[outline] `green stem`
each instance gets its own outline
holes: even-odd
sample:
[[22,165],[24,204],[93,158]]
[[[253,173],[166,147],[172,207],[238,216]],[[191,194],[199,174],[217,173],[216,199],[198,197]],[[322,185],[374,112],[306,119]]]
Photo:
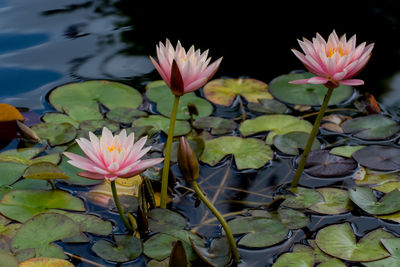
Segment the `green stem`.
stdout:
[[131,232],[133,232],[133,230],[129,222],[126,217],[121,205],[118,195],[115,183],[115,181],[111,181],[111,186],[113,198],[118,211],[121,218],[126,228]]
[[240,259],[236,245],[236,243],[231,231],[228,225],[223,217],[218,211],[205,196],[196,181],[192,181],[192,185],[197,195],[208,208],[216,217],[221,224],[226,234],[229,244],[230,244],[233,256],[235,262],[238,263],[240,262]]
[[168,179],[170,162],[171,150],[172,143],[174,132],[176,117],[178,110],[179,101],[180,97],[175,95],[172,112],[171,115],[169,128],[167,140],[165,150],[165,154],[163,170],[162,175],[161,195],[160,206],[162,208],[166,208],[166,204],[168,188]]
[[326,94],[323,102],[319,111],[311,132],[309,136],[304,150],[299,163],[295,174],[292,181],[291,185],[293,188],[297,187],[299,181],[305,165],[310,151],[313,143],[317,134],[323,117],[331,96],[334,89],[335,88],[328,88],[328,90]]

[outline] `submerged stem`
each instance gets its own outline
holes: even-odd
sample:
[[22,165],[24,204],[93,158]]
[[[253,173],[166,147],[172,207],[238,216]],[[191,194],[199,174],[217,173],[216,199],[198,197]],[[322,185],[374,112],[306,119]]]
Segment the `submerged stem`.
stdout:
[[331,96],[333,92],[334,88],[328,88],[328,90],[326,94],[323,102],[319,111],[316,119],[314,123],[313,127],[309,136],[304,150],[299,163],[291,184],[292,187],[297,187],[299,181],[305,165],[308,157],[308,155],[311,150],[312,145],[317,134],[323,117]]
[[126,228],[131,232],[133,232],[133,230],[129,222],[126,217],[120,202],[119,199],[115,183],[115,181],[111,181],[111,186],[113,198],[119,214]]
[[170,161],[171,149],[174,132],[176,117],[178,110],[178,108],[180,96],[175,95],[174,99],[172,112],[171,115],[169,128],[167,140],[165,147],[165,154],[163,170],[162,175],[161,194],[160,207],[162,208],[166,208],[166,204],[168,188],[168,177],[169,173]]
[[196,181],[192,181],[192,185],[197,195],[201,200],[207,207],[216,217],[221,224],[226,234],[228,241],[230,245],[233,256],[235,262],[238,263],[240,262],[240,259],[236,245],[236,243],[231,231],[228,225],[223,217],[218,211],[209,201],[205,196]]

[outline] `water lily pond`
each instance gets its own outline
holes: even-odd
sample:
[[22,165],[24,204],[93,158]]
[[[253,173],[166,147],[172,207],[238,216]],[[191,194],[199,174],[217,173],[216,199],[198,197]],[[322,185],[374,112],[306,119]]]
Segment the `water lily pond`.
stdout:
[[[215,37],[215,44],[203,32],[189,33],[186,28],[176,28],[176,18],[157,26],[143,25],[149,20],[148,7],[134,6],[128,1],[44,0],[39,4],[28,1],[0,1],[0,258],[1,266],[217,266],[329,267],[352,266],[400,266],[400,149],[399,144],[400,120],[398,88],[398,47],[368,27],[337,25],[337,34],[357,34],[357,45],[364,41],[376,44],[370,62],[357,77],[366,82],[362,87],[336,83],[323,117],[297,186],[291,184],[317,117],[333,79],[327,84],[294,84],[289,82],[316,77],[314,69],[304,68],[290,49],[298,46],[296,39],[313,37],[318,30],[327,37],[336,26],[329,23],[314,29],[307,19],[285,33],[287,46],[270,44],[273,55],[260,53],[258,58],[269,57],[270,62],[261,64],[248,61],[252,50],[236,51],[240,47],[249,48],[248,42],[221,34],[219,25],[208,33]],[[171,78],[165,78],[149,56],[164,64],[155,48],[169,37],[174,47],[180,39],[187,52],[192,44],[203,51],[210,49],[211,63],[223,56],[221,64],[212,78],[194,90],[180,94],[178,89],[191,88],[178,79],[186,74],[173,59]],[[111,138],[101,163],[111,157],[119,157],[132,132],[142,158],[150,167],[120,178],[98,177],[102,170],[88,166],[88,170],[71,165],[71,153],[92,158],[82,147],[88,146],[82,138],[105,141],[104,127],[121,139],[121,144]],[[377,22],[382,29],[391,29],[395,34],[397,25],[391,9],[362,7],[360,18],[367,26]],[[185,139],[196,155],[200,169],[182,167],[182,144]],[[166,199],[162,195],[163,163],[158,158],[170,158]],[[176,117],[170,154],[166,149],[171,120]],[[241,24],[235,21],[232,25],[249,28],[242,38],[250,38],[254,24]],[[227,228],[209,207],[201,192],[227,222]],[[383,74],[382,67],[384,54],[392,58]],[[236,257],[229,239],[232,233],[240,261]],[[227,33],[233,33],[226,23],[221,22]],[[198,30],[200,22],[194,22],[193,31]],[[297,27],[308,27],[302,34]],[[201,26],[215,25],[213,20]],[[178,93],[179,104],[173,108]],[[338,57],[346,53],[336,50]],[[256,50],[262,46],[254,42]]]

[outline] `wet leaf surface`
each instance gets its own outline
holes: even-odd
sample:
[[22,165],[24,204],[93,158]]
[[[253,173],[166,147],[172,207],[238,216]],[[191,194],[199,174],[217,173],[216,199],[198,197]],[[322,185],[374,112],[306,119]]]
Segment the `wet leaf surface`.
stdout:
[[[165,132],[163,133],[168,134],[169,124],[169,118],[163,117],[165,116],[155,115],[150,115],[150,116],[143,118],[136,119],[131,126],[138,127],[152,126],[152,129],[148,131],[148,134],[151,135],[156,133],[160,131]],[[174,130],[174,136],[179,136],[184,135],[190,132],[191,128],[190,129],[190,124],[186,121],[176,121],[175,127]]]
[[309,207],[309,209],[318,213],[325,214],[339,214],[344,213],[349,211],[353,209],[349,196],[348,191],[346,190],[335,188],[319,188],[315,190],[322,195],[324,199],[324,201],[316,203]]
[[271,148],[262,141],[254,138],[243,138],[231,136],[225,136],[206,141],[205,145],[205,149],[200,159],[203,162],[213,166],[215,165],[224,157],[231,154],[234,156],[236,165],[238,169],[256,168],[260,168],[273,158],[273,152]]
[[304,209],[308,208],[317,203],[323,202],[324,200],[323,196],[318,192],[312,189],[302,187],[298,187],[290,190],[293,194],[294,195],[284,195],[285,199],[282,203],[283,206],[295,209]]
[[344,157],[351,158],[354,152],[355,152],[366,146],[361,145],[359,146],[342,146],[336,147],[330,150],[330,153],[335,155]]
[[18,163],[8,162],[1,162],[0,160],[0,186],[9,185],[10,185],[19,179],[22,175],[26,167],[26,165]]
[[400,248],[400,239],[398,238],[389,239],[391,238],[387,239],[381,239],[381,242],[386,249],[391,255],[390,257],[377,261],[373,262],[363,263],[368,267],[375,267],[386,266],[391,267],[391,266],[395,267],[400,265],[400,252],[399,254]]
[[237,125],[234,121],[218,117],[214,117],[210,116],[211,117],[205,117],[199,118],[194,121],[193,126],[198,129],[211,129],[211,134],[214,135],[219,135],[231,133],[234,129],[235,130]]
[[379,228],[370,232],[364,236],[357,242],[352,228],[349,223],[344,223],[340,224],[336,224],[328,226],[318,231],[316,238],[316,242],[319,248],[326,253],[332,256],[345,260],[364,262],[372,261],[382,259],[388,257],[390,254],[382,247],[380,240],[386,238],[395,238],[393,235]]
[[268,85],[261,81],[254,79],[216,79],[211,81],[205,85],[203,89],[204,95],[208,100],[215,104],[226,106],[230,106],[238,95],[242,96],[249,102],[258,103],[258,99],[272,99],[272,97],[268,91]]
[[136,118],[143,117],[147,117],[148,115],[146,112],[136,109],[125,107],[122,107],[118,108],[112,109],[106,113],[106,117],[110,120],[121,123],[127,124],[131,124]]
[[310,267],[314,266],[314,259],[312,253],[302,252],[289,252],[281,255],[272,266],[273,267]]
[[[309,105],[314,106],[318,106],[322,104],[324,97],[327,91],[326,87],[322,85],[312,84],[291,84],[288,82],[296,80],[310,78],[316,75],[309,73],[297,73],[295,74],[287,74],[277,77],[271,81],[270,86],[270,91],[273,96],[278,99],[284,102],[292,104]],[[342,85],[335,89],[329,102],[329,105],[335,105],[340,103],[350,98],[353,94],[353,89],[349,86],[344,86]]]
[[[276,135],[273,139],[273,145],[282,152],[289,155],[299,155],[299,149],[304,149],[306,145],[309,135],[308,133],[294,131],[296,132],[291,132],[281,135]],[[320,148],[321,144],[318,140],[319,139],[315,139],[312,145],[311,150],[315,150]]]
[[154,232],[167,232],[171,230],[180,230],[185,228],[187,221],[183,216],[176,212],[167,209],[155,208],[157,209],[153,209],[148,213],[148,217],[149,229]]
[[141,240],[133,236],[127,235],[115,235],[114,238],[114,243],[103,239],[97,241],[92,247],[92,251],[98,256],[106,260],[117,262],[124,262],[133,260],[137,258],[141,254],[143,250],[142,248],[142,244]]
[[247,104],[248,109],[254,112],[264,113],[271,114],[278,114],[285,113],[289,111],[288,107],[284,104],[274,99],[259,99],[259,103],[251,103],[253,102]]
[[49,144],[53,146],[65,144],[75,139],[77,132],[73,125],[66,123],[42,123],[33,126],[32,128],[40,138],[48,140]]

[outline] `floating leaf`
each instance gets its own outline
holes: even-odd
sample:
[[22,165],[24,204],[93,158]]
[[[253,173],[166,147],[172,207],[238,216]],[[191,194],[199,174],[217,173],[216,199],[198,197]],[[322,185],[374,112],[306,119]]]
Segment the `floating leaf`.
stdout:
[[232,131],[236,129],[236,124],[234,121],[218,117],[214,117],[210,116],[211,117],[205,117],[199,118],[194,121],[193,126],[198,129],[211,129],[211,134],[214,135],[219,135],[231,133]]
[[[309,135],[308,133],[295,131],[296,132],[291,132],[281,135],[277,135],[273,138],[273,142],[274,146],[282,152],[289,155],[299,155],[299,149],[304,149],[306,145]],[[321,144],[317,139],[314,139],[311,149],[311,150],[315,150],[320,148]]]
[[[100,183],[104,181],[100,180],[88,179],[77,175],[77,173],[82,171],[82,170],[68,163],[69,159],[64,155],[63,154],[59,168],[70,178],[67,180],[61,180],[64,182],[69,184],[80,185],[82,186],[99,184]],[[86,157],[86,156],[79,146],[78,144],[73,144],[75,145],[70,146],[66,151]]]
[[148,115],[146,112],[136,109],[125,107],[121,107],[110,110],[106,113],[106,117],[110,120],[121,123],[128,124],[132,123],[136,118],[143,117],[147,117]]
[[210,247],[206,248],[198,246],[192,241],[192,246],[194,250],[201,259],[207,264],[214,267],[225,267],[230,262],[231,258],[231,253],[230,246],[228,242],[226,237],[220,238],[214,238],[211,242]]
[[155,208],[157,209],[152,209],[147,215],[148,217],[149,229],[154,232],[166,232],[172,230],[178,230],[182,229],[186,226],[187,220],[183,216],[176,212],[167,209]]
[[12,251],[15,253],[28,249],[34,249],[35,251],[36,257],[50,257],[66,259],[67,258],[60,247],[51,243],[55,241],[79,235],[80,231],[79,225],[65,215],[53,213],[44,213],[33,217],[24,223],[19,229],[12,241]]
[[202,240],[196,235],[188,231],[182,230],[174,230],[164,233],[159,233],[152,236],[144,243],[144,254],[149,257],[160,261],[166,258],[170,255],[173,246],[178,239],[182,241],[189,261],[194,260],[197,256],[192,248],[190,239],[192,239],[198,246],[202,246]]
[[281,255],[272,266],[273,267],[313,267],[314,265],[314,258],[312,254],[313,253],[303,252],[289,252]]
[[213,166],[217,164],[223,157],[230,154],[234,155],[236,165],[238,169],[254,168],[255,169],[260,168],[273,158],[273,152],[271,148],[262,141],[254,138],[243,138],[232,136],[224,136],[206,141],[205,149],[200,159],[203,162]]
[[254,112],[264,113],[277,114],[285,113],[289,110],[288,109],[286,105],[276,100],[272,99],[259,99],[259,103],[248,103],[248,106],[247,104],[248,109]]
[[67,123],[39,123],[41,124],[34,125],[32,128],[41,139],[46,139],[49,143],[52,147],[53,146],[64,144],[69,142],[73,140],[76,136],[76,129],[71,124]]
[[80,127],[79,126],[79,121],[73,119],[67,115],[63,113],[53,112],[46,112],[42,118],[43,121],[49,123],[53,123],[57,124],[64,123],[68,123],[72,125],[76,128]]
[[129,235],[115,235],[114,238],[115,244],[103,239],[99,240],[92,246],[92,250],[95,254],[103,259],[115,262],[125,262],[133,260],[137,258],[142,252],[142,244],[141,240],[133,236]]
[[[205,148],[205,142],[203,138],[199,137],[188,137],[187,140],[190,145],[194,151],[198,159],[201,156]],[[172,162],[177,162],[177,154],[179,141],[174,141],[172,144],[171,150],[171,154],[170,159]],[[165,148],[163,152],[163,153],[165,157]]]
[[[146,86],[146,95],[148,99],[156,103],[156,107],[158,112],[167,117],[170,117],[172,112],[172,104],[174,100],[174,96],[171,91],[166,84],[162,81],[156,81],[151,83]],[[209,102],[204,99],[197,96],[194,92],[189,92],[180,97],[179,101],[177,117],[178,120],[186,120],[190,118],[190,115],[188,109],[188,104],[194,104],[198,111],[198,115],[194,116],[194,118],[201,117],[206,117],[212,114],[213,108]]]
[[205,85],[203,89],[204,95],[207,99],[215,104],[226,106],[230,106],[238,95],[242,96],[249,102],[258,103],[258,99],[272,99],[272,97],[268,91],[268,85],[261,81],[254,79],[241,79],[216,79],[209,82]]
[[324,199],[324,201],[316,203],[309,207],[309,209],[322,214],[339,214],[347,212],[351,210],[352,208],[351,202],[349,196],[348,191],[336,188],[319,188],[315,190],[322,195]]
[[26,165],[18,163],[8,162],[1,162],[0,160],[0,186],[6,185],[10,185],[19,179],[22,175],[26,167]]
[[289,191],[292,191],[293,195],[285,195],[285,199],[282,203],[282,207],[283,206],[296,209],[303,209],[308,208],[317,203],[325,201],[323,197],[320,193],[315,190],[307,188],[301,187],[296,187],[298,188],[293,188]]
[[361,145],[359,146],[342,146],[336,147],[330,150],[330,154],[332,154],[344,157],[351,158],[353,153],[358,150],[364,147],[366,147]]
[[62,259],[52,258],[42,257],[38,257],[40,258],[34,258],[24,261],[20,263],[19,267],[74,267],[74,265],[70,262],[66,260]]
[[[327,92],[327,88],[323,85],[319,84],[294,84],[288,83],[291,81],[310,78],[316,75],[309,73],[296,73],[294,74],[287,74],[277,77],[271,81],[270,86],[270,91],[273,96],[278,99],[286,103],[295,104],[317,106],[321,105]],[[329,102],[329,105],[335,105],[340,103],[350,98],[353,94],[354,90],[348,86],[340,85],[339,87],[335,88]]]
[[0,261],[3,266],[12,267],[18,267],[23,266],[27,267],[24,265],[19,265],[17,260],[10,252],[6,251],[1,251],[0,249]]
[[4,151],[0,153],[0,161],[12,162],[24,164],[28,165],[31,164],[31,159],[38,154],[44,150],[44,148],[36,147],[31,147],[33,148],[28,148],[12,149]]
[[277,217],[273,212],[272,216],[283,223],[289,230],[293,229],[297,229],[305,227],[309,222],[310,221],[308,217],[303,213],[299,211],[293,209],[285,208],[280,207],[278,210]]
[[[150,115],[149,117],[141,118],[135,120],[132,124],[133,127],[140,127],[151,126],[153,127],[149,132],[150,135],[159,132],[157,131],[162,131],[166,134],[168,134],[170,119],[159,115]],[[190,132],[191,128],[190,129],[190,124],[186,121],[176,121],[176,122],[174,130],[174,136],[179,136],[184,135]]]
[[231,230],[233,235],[237,235],[246,234],[239,240],[238,245],[251,248],[257,248],[268,247],[277,244],[287,238],[288,230],[285,225],[277,220],[259,217],[249,216],[245,217],[239,217],[232,220],[228,222],[228,226],[229,226]]
[[111,132],[115,132],[119,130],[119,124],[109,120],[103,119],[99,119],[101,120],[87,120],[81,121],[78,128],[84,131],[89,131],[94,132],[101,129],[105,127],[109,129]]
[[85,208],[82,200],[66,192],[58,190],[44,191],[46,190],[14,190],[4,195],[0,202],[0,212],[7,217],[20,222],[24,222],[36,215],[47,211],[50,209],[62,209],[78,211],[84,211]]
[[[346,176],[354,172],[358,165],[354,160],[350,158],[346,158],[330,154],[328,150],[316,150],[310,152],[305,165],[304,171],[308,174],[315,177],[325,177],[325,178]],[[301,159],[298,157],[297,162]]]
[[74,119],[82,120],[101,119],[99,111],[99,102],[110,109],[121,107],[136,108],[142,103],[142,96],[138,91],[131,87],[120,83],[101,80],[94,80],[78,83],[72,83],[60,86],[52,91],[49,96],[49,101],[58,111],[67,113]]
[[391,255],[390,257],[378,261],[372,262],[364,263],[365,266],[370,267],[383,267],[381,266],[388,267],[393,267],[400,266],[400,252],[399,254],[400,248],[400,239],[398,238],[392,238],[388,239],[381,239],[382,244]]
[[23,174],[24,179],[25,178],[32,179],[41,179],[45,180],[54,179],[69,179],[69,176],[68,176],[62,172],[62,170],[58,168],[58,166],[52,163],[48,162],[39,162],[31,165],[27,168],[25,170]]
[[356,239],[351,226],[349,223],[342,223],[328,226],[318,231],[316,238],[316,243],[321,250],[330,255],[344,260],[365,262],[377,260],[388,257],[390,255],[381,245],[380,240],[384,238],[394,238],[393,235],[381,229],[380,228],[370,232],[362,238],[356,244]]
[[378,201],[374,195],[372,189],[368,187],[355,187],[354,189],[350,189],[349,193],[350,199],[358,206],[365,211],[371,214],[377,215],[381,215],[390,214],[395,212],[400,211],[400,191],[397,189],[387,194]]
[[[8,222],[1,222],[0,220],[0,252],[2,251],[6,252],[10,251],[12,238],[13,238],[21,225],[20,223],[14,223],[8,224]],[[4,217],[0,215],[0,218],[4,218],[5,219]]]
[[243,136],[247,136],[263,132],[269,131],[269,133],[266,140],[267,144],[272,144],[273,137],[276,135],[280,135],[291,132],[295,131],[299,131],[303,132],[310,133],[312,128],[312,124],[308,121],[289,115],[279,114],[277,115],[266,115],[260,116],[254,119],[244,121],[241,125],[239,129]]
[[396,122],[391,119],[387,117],[382,115],[374,114],[375,115],[370,115],[351,119],[344,122],[341,126],[345,133],[349,133],[356,137],[367,140],[380,140],[387,139],[391,137],[399,131],[399,126]]
[[353,153],[353,158],[361,165],[374,170],[383,171],[389,171],[400,170],[400,149],[395,147],[387,146],[374,145],[370,145],[363,148]]

